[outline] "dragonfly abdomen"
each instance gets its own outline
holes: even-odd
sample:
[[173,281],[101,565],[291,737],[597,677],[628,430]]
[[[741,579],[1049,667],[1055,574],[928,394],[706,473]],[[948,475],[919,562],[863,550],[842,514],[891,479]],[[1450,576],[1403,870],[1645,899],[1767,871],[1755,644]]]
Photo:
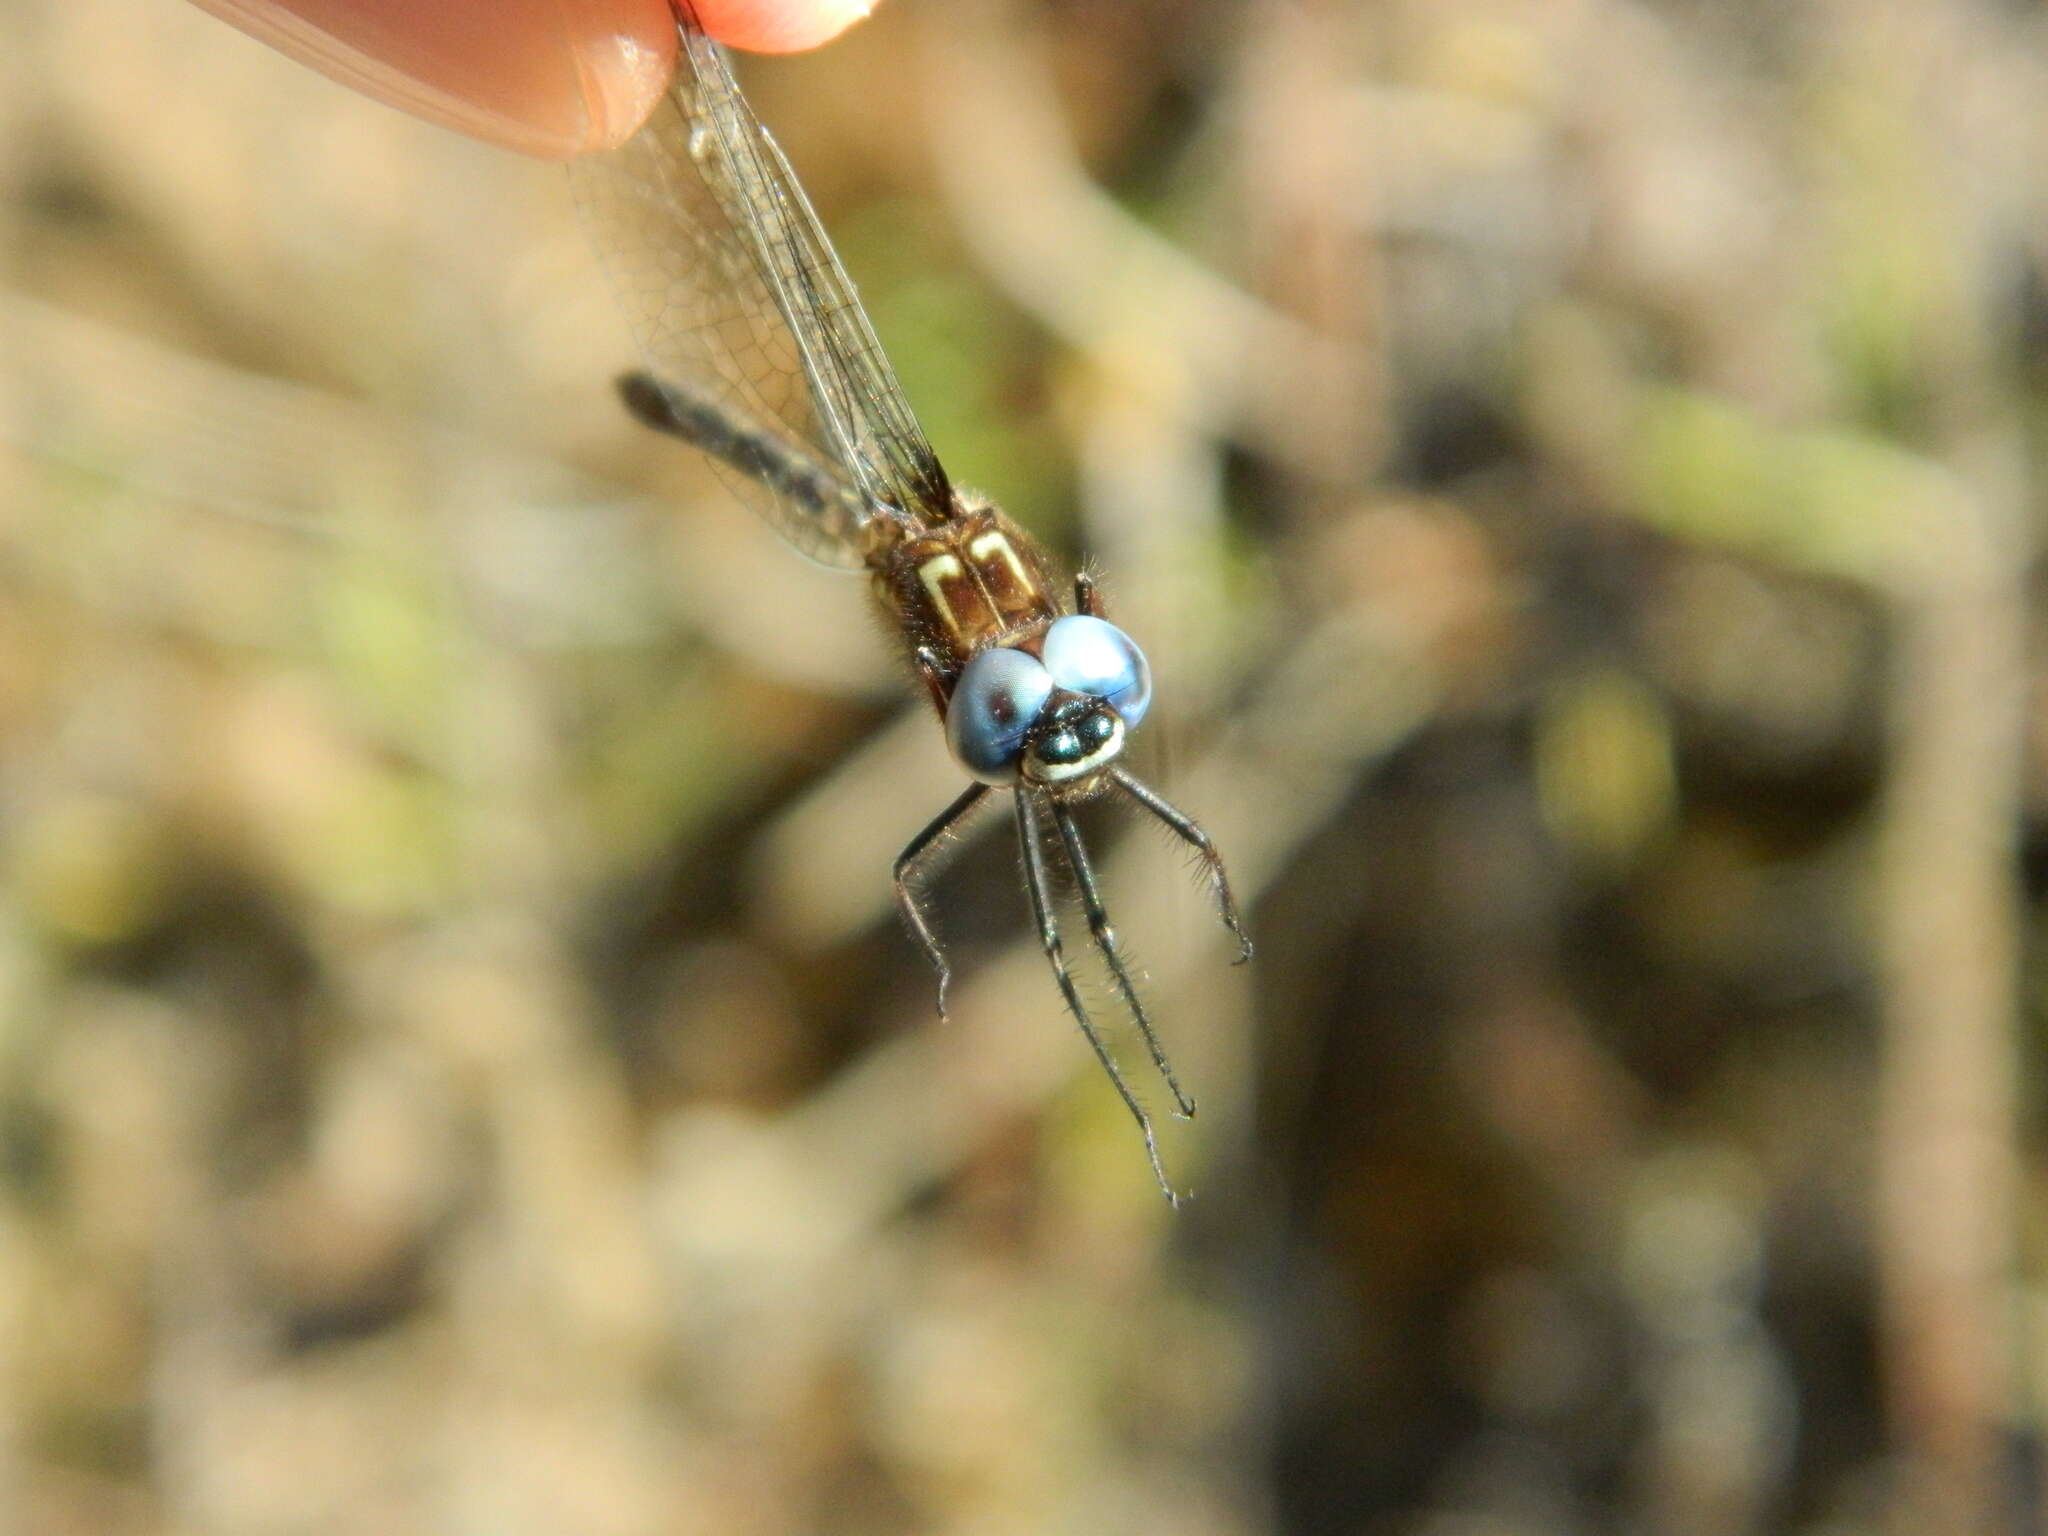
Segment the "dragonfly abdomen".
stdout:
[[779,438],[742,426],[725,407],[648,373],[633,371],[616,380],[620,396],[633,416],[645,425],[685,441],[799,506],[821,526],[842,522],[849,529],[858,527],[867,515],[858,496],[842,478]]

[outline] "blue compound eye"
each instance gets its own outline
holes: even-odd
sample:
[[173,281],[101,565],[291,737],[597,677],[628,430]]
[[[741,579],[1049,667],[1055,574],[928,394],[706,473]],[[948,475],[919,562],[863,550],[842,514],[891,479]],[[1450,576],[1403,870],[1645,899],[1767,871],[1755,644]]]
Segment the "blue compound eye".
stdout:
[[1047,668],[1031,655],[1013,649],[997,648],[975,655],[961,674],[950,700],[946,718],[946,738],[953,755],[971,775],[985,783],[1000,785],[1015,783],[1026,740],[1055,688]]
[[1116,709],[1127,727],[1136,727],[1149,707],[1152,689],[1149,667],[1141,651],[1120,629],[1104,620],[1086,614],[1060,618],[1047,629],[1042,648],[1044,666],[1054,684],[1063,689],[1102,698]]

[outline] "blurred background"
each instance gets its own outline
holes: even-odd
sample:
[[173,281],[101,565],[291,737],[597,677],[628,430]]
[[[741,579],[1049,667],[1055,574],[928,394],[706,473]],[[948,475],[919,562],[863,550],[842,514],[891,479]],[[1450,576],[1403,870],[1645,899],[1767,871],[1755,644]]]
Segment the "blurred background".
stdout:
[[1089,558],[1160,680],[1138,767],[1219,839],[1260,949],[1241,970],[1181,849],[1111,806],[1089,816],[1112,906],[1201,1116],[1164,1136],[1188,1208],[1170,1213],[1036,953],[1004,815],[961,845],[934,904],[959,969],[950,1025],[890,908],[889,861],[960,785],[861,588],[790,555],[685,451],[629,424],[606,383],[633,356],[559,169],[473,145],[355,98],[172,0],[0,0],[0,1527],[31,1533],[1420,1533],[1425,1536],[2036,1529],[2048,1186],[2027,1062],[2045,997],[2035,950],[2048,869],[2031,473],[2048,413],[2048,11],[2016,0],[1064,0],[893,0],[838,45],[746,73],[826,218],[940,452],[1068,558]]

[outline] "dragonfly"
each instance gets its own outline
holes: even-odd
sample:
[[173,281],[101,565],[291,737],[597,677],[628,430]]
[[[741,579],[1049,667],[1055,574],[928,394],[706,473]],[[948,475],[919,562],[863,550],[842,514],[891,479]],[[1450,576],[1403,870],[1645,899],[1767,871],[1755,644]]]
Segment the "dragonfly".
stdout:
[[620,150],[579,163],[575,186],[648,367],[620,375],[616,388],[632,417],[707,454],[736,493],[812,560],[869,576],[874,601],[928,695],[968,787],[905,847],[892,870],[896,902],[911,933],[937,971],[940,1018],[952,972],[922,894],[933,855],[995,793],[1010,791],[1030,913],[1064,1003],[1139,1129],[1153,1175],[1172,1204],[1181,1199],[1162,1165],[1154,1124],[1077,987],[1063,946],[1052,864],[1062,859],[1102,962],[1180,1116],[1194,1116],[1112,926],[1073,808],[1097,794],[1118,793],[1158,820],[1198,855],[1242,964],[1253,952],[1219,851],[1198,824],[1128,770],[1121,757],[1152,702],[1151,670],[1140,648],[1108,619],[1096,582],[1084,571],[1063,582],[1042,547],[988,499],[953,483],[921,430],[845,271],[784,153],[743,97],[723,49],[704,32],[687,0],[676,0],[681,56],[675,84],[646,126]]

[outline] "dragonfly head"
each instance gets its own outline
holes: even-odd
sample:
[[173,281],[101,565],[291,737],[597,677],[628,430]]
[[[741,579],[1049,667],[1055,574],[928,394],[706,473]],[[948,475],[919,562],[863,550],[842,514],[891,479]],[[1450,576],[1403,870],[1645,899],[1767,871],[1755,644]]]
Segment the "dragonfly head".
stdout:
[[1091,615],[1071,615],[1055,621],[1045,632],[1038,654],[1000,646],[977,654],[960,675],[947,708],[946,732],[953,755],[971,775],[985,783],[1010,786],[1021,781],[1050,789],[1071,785],[1100,773],[1120,756],[1129,731],[1141,721],[1151,702],[1151,674],[1142,652],[1121,630]]

